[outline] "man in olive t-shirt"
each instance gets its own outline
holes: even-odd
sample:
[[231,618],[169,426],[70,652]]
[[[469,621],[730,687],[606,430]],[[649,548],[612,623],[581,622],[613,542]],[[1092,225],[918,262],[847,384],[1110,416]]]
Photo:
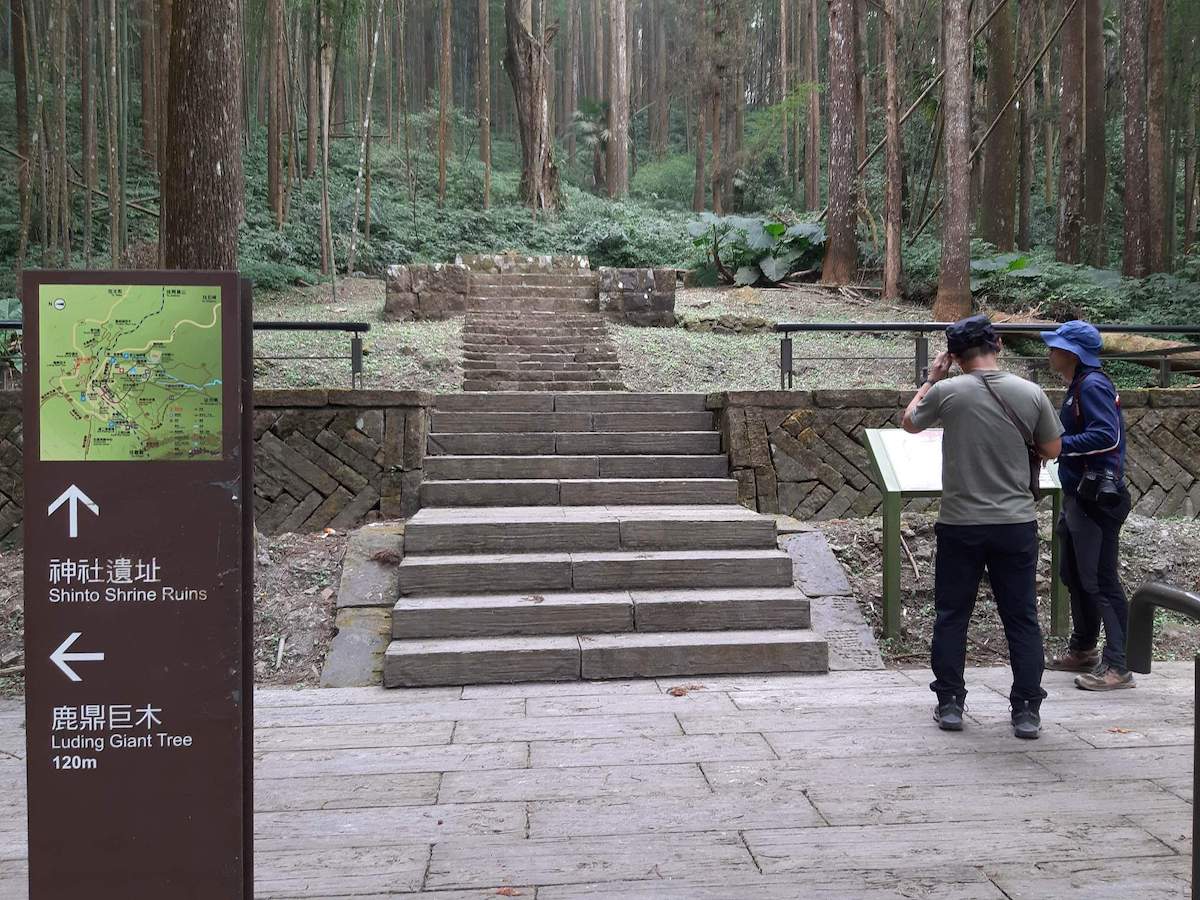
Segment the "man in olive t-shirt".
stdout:
[[[943,427],[943,493],[936,531],[935,600],[936,613],[931,658],[935,679],[931,686],[938,698],[935,719],[943,730],[961,730],[966,690],[964,678],[967,630],[982,576],[986,568],[1008,642],[1014,681],[1010,694],[1014,734],[1024,738],[1037,738],[1040,725],[1040,703],[1046,695],[1041,687],[1044,659],[1035,588],[1038,547],[1035,500],[1032,493],[1027,435],[1044,458],[1056,457],[1060,449],[1061,422],[1045,393],[1036,385],[997,367],[1000,341],[986,316],[972,316],[946,328],[948,352],[941,354],[903,416],[904,429],[913,434],[940,423]],[[952,363],[960,365],[963,375],[947,378]]]

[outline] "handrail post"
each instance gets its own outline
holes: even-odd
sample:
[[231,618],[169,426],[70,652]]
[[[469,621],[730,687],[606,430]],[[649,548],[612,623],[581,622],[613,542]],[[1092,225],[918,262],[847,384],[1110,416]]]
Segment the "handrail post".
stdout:
[[1159,388],[1170,388],[1172,383],[1172,374],[1169,356],[1164,354],[1160,359],[1159,364]]
[[915,386],[919,388],[927,379],[929,363],[929,346],[928,337],[923,333],[919,333],[915,339],[915,345],[914,374]]
[[786,332],[780,343],[780,389],[791,389],[793,382],[793,346],[791,337]]
[[363,342],[361,333],[354,331],[352,335],[351,347],[352,388],[358,388],[362,386],[363,374]]

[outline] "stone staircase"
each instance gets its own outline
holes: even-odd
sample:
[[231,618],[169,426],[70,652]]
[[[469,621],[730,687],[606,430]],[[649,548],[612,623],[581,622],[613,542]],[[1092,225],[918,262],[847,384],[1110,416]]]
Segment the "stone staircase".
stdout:
[[383,659],[384,684],[389,687],[735,673],[827,671],[828,645],[809,630],[809,602],[793,585],[791,559],[777,548],[775,521],[741,507],[704,396],[544,392],[451,394],[437,398],[427,445],[421,511],[407,523],[399,573],[400,597],[393,610],[393,639]]
[[599,309],[598,276],[583,267],[556,270],[472,272],[463,331],[464,381],[465,391],[578,391],[623,390],[615,348],[610,341]]

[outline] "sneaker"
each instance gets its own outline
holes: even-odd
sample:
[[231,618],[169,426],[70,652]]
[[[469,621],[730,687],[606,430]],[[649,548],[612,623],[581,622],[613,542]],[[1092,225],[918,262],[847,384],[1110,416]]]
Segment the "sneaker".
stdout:
[[1089,673],[1094,671],[1100,662],[1100,653],[1098,649],[1087,651],[1079,651],[1071,649],[1060,655],[1051,657],[1045,664],[1046,669],[1061,671],[1069,671]]
[[1127,671],[1122,673],[1109,665],[1093,673],[1078,675],[1074,680],[1076,687],[1082,690],[1095,691],[1100,692],[1135,688],[1136,683],[1131,672]]
[[938,723],[940,730],[951,731],[960,731],[964,728],[962,716],[964,705],[963,701],[956,698],[948,698],[944,700],[940,700],[934,710],[934,720]]
[[1037,739],[1040,731],[1040,711],[1029,703],[1025,702],[1012,709],[1012,724],[1015,737],[1025,739]]

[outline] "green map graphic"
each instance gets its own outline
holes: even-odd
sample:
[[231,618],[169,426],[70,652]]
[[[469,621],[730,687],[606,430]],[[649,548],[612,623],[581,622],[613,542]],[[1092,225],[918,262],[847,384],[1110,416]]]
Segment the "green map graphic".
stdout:
[[185,460],[220,459],[222,452],[221,288],[213,286],[126,285],[42,285],[39,298],[41,459],[46,461]]

